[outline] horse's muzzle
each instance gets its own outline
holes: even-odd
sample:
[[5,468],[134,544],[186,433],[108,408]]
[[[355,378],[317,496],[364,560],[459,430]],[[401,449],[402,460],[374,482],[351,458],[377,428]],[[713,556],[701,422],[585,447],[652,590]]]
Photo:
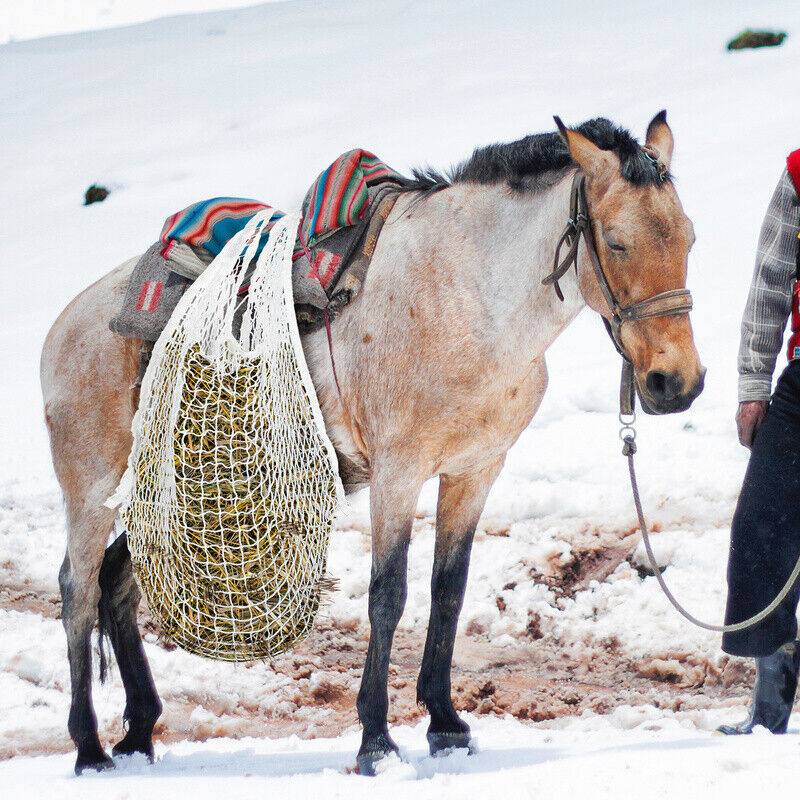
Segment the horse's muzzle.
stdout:
[[643,410],[649,414],[665,414],[681,412],[689,408],[694,400],[698,397],[703,390],[706,370],[702,367],[697,378],[689,390],[685,389],[684,380],[682,376],[676,373],[667,373],[656,370],[652,370],[646,374],[643,387],[637,380],[637,391]]

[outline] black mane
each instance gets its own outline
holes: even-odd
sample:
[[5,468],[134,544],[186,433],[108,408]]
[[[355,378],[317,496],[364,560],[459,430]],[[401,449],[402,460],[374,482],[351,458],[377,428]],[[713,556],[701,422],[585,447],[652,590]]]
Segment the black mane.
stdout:
[[[445,174],[430,168],[413,170],[409,188],[425,191],[435,191],[456,183],[471,182],[485,184],[505,182],[513,189],[520,191],[537,191],[553,181],[573,163],[565,142],[558,132],[548,132],[527,136],[514,142],[493,144],[475,149],[471,157]],[[606,118],[596,118],[583,123],[575,129],[603,150],[612,150],[620,159],[622,176],[636,186],[661,185],[670,175],[663,176],[654,160],[648,156],[632,135]]]

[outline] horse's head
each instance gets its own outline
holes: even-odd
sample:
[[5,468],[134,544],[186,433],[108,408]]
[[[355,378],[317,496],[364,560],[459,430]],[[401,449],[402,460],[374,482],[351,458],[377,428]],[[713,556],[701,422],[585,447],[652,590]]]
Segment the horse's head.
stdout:
[[[586,177],[586,194],[597,256],[613,295],[621,306],[629,306],[664,292],[685,288],[688,254],[695,238],[692,223],[685,214],[669,174],[669,165],[673,150],[673,136],[662,110],[647,127],[646,148],[640,148],[623,163],[615,152],[602,149],[575,130],[561,129],[572,157]],[[635,367],[637,388],[645,410],[651,413],[669,413],[685,410],[702,391],[705,373],[695,346],[688,312],[623,322],[619,331],[620,345]],[[588,305],[609,320],[611,313],[593,269],[580,269],[579,274],[581,291]]]

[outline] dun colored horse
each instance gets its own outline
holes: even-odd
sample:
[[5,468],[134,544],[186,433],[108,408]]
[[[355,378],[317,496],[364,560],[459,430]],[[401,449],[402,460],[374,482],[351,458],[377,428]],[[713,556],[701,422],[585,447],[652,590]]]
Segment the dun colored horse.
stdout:
[[[469,728],[456,713],[450,694],[451,661],[474,533],[487,496],[509,449],[536,414],[548,381],[544,353],[585,304],[607,318],[610,313],[583,241],[574,267],[559,280],[563,301],[543,279],[551,272],[554,250],[568,215],[574,176],[582,172],[596,252],[615,298],[624,306],[685,286],[688,254],[695,236],[668,174],[674,140],[663,111],[649,124],[645,148],[608,120],[595,119],[572,130],[529,136],[518,141],[481,148],[446,178],[434,172],[416,173],[416,182],[397,202],[379,240],[363,290],[331,327],[338,386],[324,329],[304,338],[305,355],[346,487],[371,485],[372,565],[368,612],[372,630],[357,704],[364,736],[357,760],[362,773],[372,773],[378,760],[397,749],[387,730],[387,680],[393,635],[405,603],[407,554],[416,502],[424,481],[440,477],[430,617],[417,691],[430,716],[430,752],[469,745]],[[54,466],[65,497],[69,541],[60,576],[72,685],[69,731],[77,747],[77,771],[111,765],[99,741],[91,697],[91,633],[100,615],[109,634],[126,692],[126,735],[113,749],[114,755],[141,752],[152,757],[152,731],[161,709],[135,621],[139,597],[124,536],[106,549],[116,513],[103,505],[123,474],[131,444],[131,423],[138,399],[139,344],[110,333],[107,322],[119,307],[134,262],[133,258],[86,289],[63,310],[46,339],[40,371]],[[624,322],[618,336],[634,366],[638,393],[649,411],[667,413],[685,410],[702,389],[704,376],[687,313]]]

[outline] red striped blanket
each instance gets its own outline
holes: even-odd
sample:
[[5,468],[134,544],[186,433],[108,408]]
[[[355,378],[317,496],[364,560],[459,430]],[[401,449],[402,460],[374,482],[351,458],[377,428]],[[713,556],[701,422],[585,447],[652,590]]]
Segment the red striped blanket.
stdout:
[[[297,316],[301,332],[309,332],[323,325],[326,315],[332,320],[360,291],[382,226],[400,192],[409,182],[368,151],[357,149],[343,154],[321,173],[306,193],[295,248],[292,278]],[[221,197],[196,203],[170,216],[165,222],[159,241],[144,254],[135,268],[119,315],[111,321],[110,328],[121,335],[150,341],[157,339],[186,288],[239,230],[259,211],[269,207],[259,201]],[[273,208],[272,224],[284,214]],[[267,225],[261,247],[270,234]]]

